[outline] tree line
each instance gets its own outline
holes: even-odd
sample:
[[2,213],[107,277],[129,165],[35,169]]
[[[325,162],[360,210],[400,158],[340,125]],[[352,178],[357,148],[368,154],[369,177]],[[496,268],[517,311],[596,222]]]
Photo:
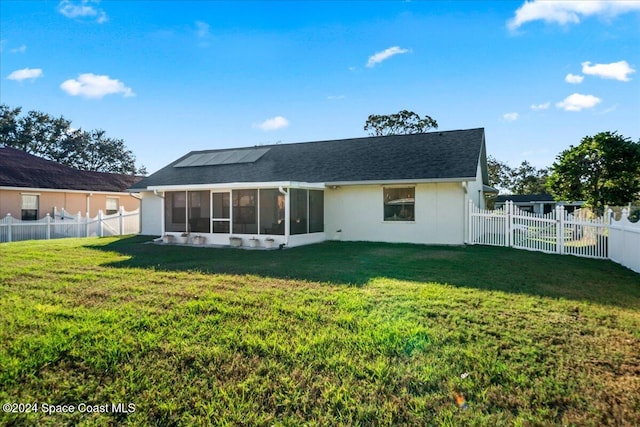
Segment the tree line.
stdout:
[[145,175],[146,171],[144,166],[137,167],[135,157],[132,151],[127,149],[122,139],[107,137],[106,131],[100,129],[87,131],[73,128],[70,121],[61,116],[57,118],[45,113],[37,111],[30,111],[23,115],[21,107],[12,108],[2,103],[0,107],[0,145],[11,147],[22,150],[28,153],[82,170],[128,174],[134,174]]

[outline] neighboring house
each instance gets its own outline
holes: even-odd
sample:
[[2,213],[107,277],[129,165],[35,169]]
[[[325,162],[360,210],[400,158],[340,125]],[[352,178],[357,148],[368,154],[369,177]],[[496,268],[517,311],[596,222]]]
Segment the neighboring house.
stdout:
[[502,209],[507,201],[512,201],[515,206],[524,211],[537,214],[546,214],[552,212],[556,206],[564,206],[566,212],[572,212],[576,209],[580,208],[584,205],[584,201],[568,202],[556,202],[551,194],[534,194],[532,195],[498,195],[495,201],[495,209]]
[[117,213],[121,206],[129,212],[138,209],[140,203],[139,198],[126,190],[142,178],[140,177],[109,173],[83,171],[29,154],[21,150],[0,146],[0,219],[10,214],[15,218],[23,220],[34,220],[44,218],[47,213],[53,216],[54,208],[58,212],[65,211],[73,215],[80,212],[84,215],[97,216],[99,209],[105,214]]
[[230,236],[262,240],[270,237],[278,244],[295,246],[328,240],[353,240],[445,244],[464,244],[468,200],[484,207],[484,192],[493,191],[488,185],[484,128],[465,130],[274,145],[191,152],[139,182],[129,190],[141,193],[141,234],[153,235],[195,233],[206,236],[206,243],[228,245]]

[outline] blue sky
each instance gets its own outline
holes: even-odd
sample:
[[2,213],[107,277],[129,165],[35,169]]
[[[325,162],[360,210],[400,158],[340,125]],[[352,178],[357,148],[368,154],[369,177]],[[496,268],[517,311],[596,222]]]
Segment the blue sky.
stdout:
[[109,137],[122,138],[150,173],[192,150],[359,137],[366,135],[362,128],[369,114],[391,114],[405,108],[438,120],[440,130],[485,127],[489,154],[514,166],[526,159],[539,168],[551,164],[558,153],[586,136],[610,129],[638,141],[640,132],[640,1],[557,1],[345,2],[91,1],[0,1],[0,102],[64,117],[79,129],[105,129]]

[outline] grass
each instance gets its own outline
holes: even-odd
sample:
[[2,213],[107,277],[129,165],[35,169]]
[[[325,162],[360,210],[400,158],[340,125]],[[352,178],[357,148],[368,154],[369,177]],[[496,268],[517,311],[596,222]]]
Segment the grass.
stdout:
[[[23,242],[0,245],[0,402],[40,403],[40,411],[27,414],[0,412],[0,425],[169,426],[427,425],[528,426],[546,425],[611,426],[640,425],[640,276],[611,262],[490,247],[446,247],[336,242],[280,251],[252,251],[148,245],[143,237],[117,238]],[[103,405],[112,403],[135,404],[135,412],[42,414],[42,405]],[[456,395],[465,396],[467,409],[458,407]]]

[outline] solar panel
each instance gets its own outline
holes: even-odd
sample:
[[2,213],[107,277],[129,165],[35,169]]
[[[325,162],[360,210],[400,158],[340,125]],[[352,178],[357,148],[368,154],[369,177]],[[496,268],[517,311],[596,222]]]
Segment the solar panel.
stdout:
[[229,164],[252,163],[259,159],[271,149],[269,148],[252,148],[250,149],[240,149],[220,151],[205,153],[201,153],[193,154],[173,166],[175,167],[184,167],[209,166]]

